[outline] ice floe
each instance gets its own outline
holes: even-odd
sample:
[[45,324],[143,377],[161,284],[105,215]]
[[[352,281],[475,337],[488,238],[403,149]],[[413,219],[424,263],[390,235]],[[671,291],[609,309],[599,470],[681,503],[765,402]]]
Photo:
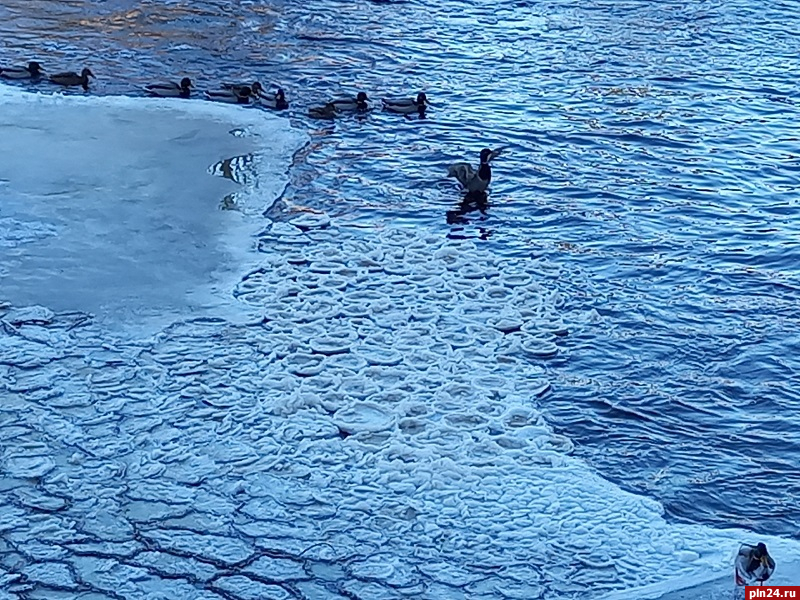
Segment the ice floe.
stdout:
[[[100,323],[81,320],[46,299],[0,308],[0,581],[14,595],[44,599],[77,590],[87,598],[143,599],[358,598],[472,599],[597,598],[604,594],[664,593],[688,581],[704,582],[729,573],[730,553],[747,533],[668,523],[658,502],[620,490],[571,455],[573,443],[547,424],[547,392],[558,384],[551,357],[568,353],[570,337],[597,316],[571,310],[540,275],[548,267],[533,259],[505,259],[483,245],[386,224],[374,230],[337,223],[323,215],[304,215],[260,229],[258,263],[243,271],[232,297],[255,317],[244,322],[185,314],[156,335],[137,337],[111,332]],[[102,105],[102,99],[28,99],[30,112],[81,109]],[[193,116],[258,128],[257,111],[228,112]],[[798,551],[797,543],[769,538],[779,569]],[[109,100],[108,119],[132,118],[128,101]],[[174,119],[174,103],[138,105]],[[235,161],[239,168],[268,164],[263,161]],[[286,154],[269,167],[282,174]]]
[[[26,307],[27,314],[0,315],[4,321],[16,324],[47,318],[47,309],[84,311],[104,320],[107,325],[151,320],[163,324],[165,319],[213,308],[219,315],[229,299],[228,288],[240,276],[242,264],[252,259],[252,235],[259,224],[248,216],[260,214],[284,188],[292,154],[306,138],[288,127],[286,119],[259,111],[243,111],[202,101],[175,102],[144,98],[43,95],[0,85],[0,127],[5,133],[0,139],[0,179],[3,183],[3,213],[0,225],[0,287],[4,298],[22,306],[47,302],[48,309]],[[219,210],[224,195],[237,194],[240,212]]]

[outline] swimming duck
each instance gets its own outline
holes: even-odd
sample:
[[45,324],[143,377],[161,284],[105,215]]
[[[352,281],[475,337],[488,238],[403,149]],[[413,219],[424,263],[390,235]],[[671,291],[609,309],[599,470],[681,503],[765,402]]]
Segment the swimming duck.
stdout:
[[405,114],[410,114],[416,112],[423,114],[428,106],[427,96],[424,92],[420,92],[416,98],[386,98],[382,99],[383,107],[387,111]]
[[35,61],[30,61],[26,67],[22,67],[0,68],[0,77],[11,79],[37,79],[45,74],[40,64]]
[[244,85],[235,90],[231,89],[224,90],[206,91],[204,94],[206,98],[210,100],[235,104],[249,104],[254,94],[250,86]]
[[189,98],[190,94],[190,90],[193,86],[189,78],[185,77],[178,83],[170,82],[151,84],[144,87],[144,89],[149,95],[161,97],[174,97]]
[[457,163],[449,166],[447,176],[456,178],[462,186],[468,193],[485,192],[491,181],[492,171],[489,163],[492,159],[499,155],[502,149],[493,151],[485,148],[480,152],[480,164],[477,171],[469,163]]
[[346,111],[352,111],[356,110],[360,111],[364,111],[368,109],[367,101],[369,100],[365,92],[358,92],[356,98],[342,98],[336,99],[330,102],[337,110]]
[[65,86],[82,86],[84,90],[88,90],[89,86],[89,77],[95,77],[89,68],[84,68],[79,76],[76,72],[68,72],[58,73],[50,76],[49,80],[54,83]]
[[275,94],[271,97],[262,95],[260,99],[261,103],[262,104],[267,107],[278,110],[288,109],[289,105],[285,98],[285,94],[283,89],[279,88]]
[[244,89],[249,89],[251,91],[251,95],[255,97],[261,97],[264,90],[263,86],[257,81],[256,81],[251,84],[222,83],[222,89],[234,91],[240,95],[247,95],[242,93]]
[[337,113],[337,110],[333,103],[328,103],[321,107],[313,107],[309,109],[308,114],[309,117],[319,119],[326,119],[330,120],[334,119]]

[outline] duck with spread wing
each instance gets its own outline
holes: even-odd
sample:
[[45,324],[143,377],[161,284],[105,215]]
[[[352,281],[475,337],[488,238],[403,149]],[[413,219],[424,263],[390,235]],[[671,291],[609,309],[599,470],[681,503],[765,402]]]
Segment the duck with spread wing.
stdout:
[[492,150],[485,148],[480,153],[480,163],[477,171],[471,164],[462,162],[448,166],[448,177],[456,178],[467,193],[485,193],[492,179],[492,173],[490,162],[502,152],[503,148]]

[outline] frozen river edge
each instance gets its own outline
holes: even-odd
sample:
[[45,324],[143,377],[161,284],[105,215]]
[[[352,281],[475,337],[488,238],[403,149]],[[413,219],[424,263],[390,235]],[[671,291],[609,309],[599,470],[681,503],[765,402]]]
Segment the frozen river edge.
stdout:
[[[556,267],[540,260],[510,260],[496,256],[488,246],[381,222],[369,229],[339,225],[322,214],[306,214],[264,228],[257,209],[244,209],[236,231],[257,232],[258,260],[239,273],[230,294],[253,318],[232,323],[227,307],[198,316],[189,311],[153,336],[122,335],[86,318],[78,306],[58,311],[59,296],[38,309],[10,306],[0,310],[0,459],[0,598],[187,598],[376,598],[594,598],[611,591],[667,589],[689,578],[705,581],[727,573],[730,553],[748,533],[666,523],[659,503],[621,491],[571,456],[571,441],[553,433],[543,416],[551,383],[547,360],[562,351],[559,341],[590,326],[600,316],[569,308],[570,303],[542,282]],[[164,111],[183,112],[193,120],[259,131],[244,156],[268,148],[274,164],[262,159],[254,173],[264,198],[279,195],[292,154],[305,138],[283,121],[258,112],[194,102],[168,103],[125,98],[71,98],[30,96],[7,90],[0,93],[0,104],[19,107],[45,131],[53,131],[52,104],[80,120],[85,109],[110,112],[143,128]],[[154,160],[144,184],[165,205],[175,194],[174,169]],[[11,249],[53,234],[45,207],[38,207],[40,227],[18,228],[29,237],[4,238]],[[767,540],[780,565],[798,551],[793,541]],[[22,194],[11,177],[3,176],[6,192]],[[48,136],[41,144],[58,148],[61,140]],[[4,219],[22,220],[4,205]]]
[[187,314],[233,317],[245,307],[231,301],[230,289],[255,258],[254,235],[263,223],[257,218],[284,189],[292,155],[307,138],[289,127],[287,119],[258,111],[205,102],[177,102],[168,99],[30,94],[5,86],[0,87],[2,105],[0,151],[5,158],[0,167],[0,287],[2,299],[18,305],[45,304],[54,311],[87,311],[108,328],[126,327],[133,336],[156,330]]

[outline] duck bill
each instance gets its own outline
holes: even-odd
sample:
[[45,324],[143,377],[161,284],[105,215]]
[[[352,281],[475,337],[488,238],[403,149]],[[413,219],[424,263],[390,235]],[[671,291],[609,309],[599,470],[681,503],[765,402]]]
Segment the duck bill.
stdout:
[[498,148],[491,152],[488,158],[488,161],[491,161],[496,158],[507,149],[507,145],[502,147]]

